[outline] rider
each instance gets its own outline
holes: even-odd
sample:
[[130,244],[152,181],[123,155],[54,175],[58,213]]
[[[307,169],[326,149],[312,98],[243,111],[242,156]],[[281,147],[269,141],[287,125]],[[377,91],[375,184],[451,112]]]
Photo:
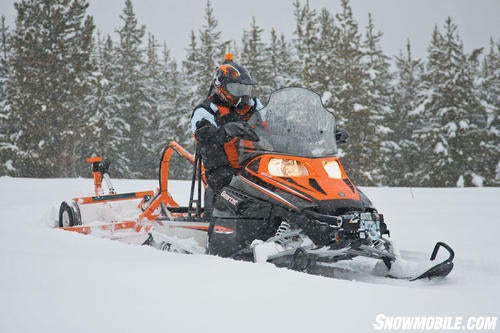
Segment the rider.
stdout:
[[262,103],[252,95],[252,87],[256,83],[244,67],[235,63],[232,54],[225,54],[223,63],[217,67],[206,99],[195,108],[191,117],[191,126],[205,169],[208,185],[216,193],[220,193],[223,187],[229,184],[233,176],[241,167],[238,160],[238,145],[239,139],[248,136],[249,126],[246,122],[254,112],[263,108]]

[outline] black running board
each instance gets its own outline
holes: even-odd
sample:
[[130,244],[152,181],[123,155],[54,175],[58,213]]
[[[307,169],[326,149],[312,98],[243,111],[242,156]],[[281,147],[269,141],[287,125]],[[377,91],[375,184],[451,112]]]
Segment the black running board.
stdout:
[[444,277],[448,275],[452,270],[454,266],[453,261],[455,254],[453,250],[450,246],[443,242],[438,242],[435,246],[430,258],[431,261],[435,260],[440,248],[442,247],[448,252],[449,256],[446,260],[432,267],[423,273],[416,277],[410,279],[410,281],[413,281],[426,278],[430,279],[440,277]]

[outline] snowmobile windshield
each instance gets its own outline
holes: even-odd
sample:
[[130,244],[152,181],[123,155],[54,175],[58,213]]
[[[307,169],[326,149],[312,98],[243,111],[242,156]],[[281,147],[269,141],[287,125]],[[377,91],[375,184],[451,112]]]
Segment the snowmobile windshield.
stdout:
[[278,90],[271,94],[268,104],[262,109],[254,114],[248,122],[254,127],[260,141],[250,143],[242,142],[242,155],[270,152],[274,153],[306,157],[320,157],[336,155],[337,149],[335,136],[336,122],[334,114],[323,106],[320,96],[313,91],[303,88],[292,87]]

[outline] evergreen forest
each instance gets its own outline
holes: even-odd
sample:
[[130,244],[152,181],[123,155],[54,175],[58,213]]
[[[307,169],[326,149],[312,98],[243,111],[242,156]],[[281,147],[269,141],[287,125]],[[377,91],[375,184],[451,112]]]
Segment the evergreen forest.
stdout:
[[[160,155],[167,143],[173,139],[194,152],[194,141],[190,128],[190,118],[193,108],[205,98],[216,66],[221,63],[225,52],[233,53],[236,62],[246,67],[257,82],[256,94],[265,104],[271,92],[282,87],[301,86],[314,90],[321,96],[325,106],[336,114],[339,125],[350,133],[348,143],[341,146],[340,155],[349,175],[356,184],[366,186],[424,186],[429,187],[496,186],[500,185],[500,41],[491,39],[489,44],[467,54],[452,17],[436,23],[424,58],[416,58],[412,53],[411,40],[401,41],[400,55],[390,58],[381,47],[383,33],[378,30],[375,18],[369,15],[367,26],[359,26],[348,0],[338,0],[341,5],[339,12],[313,8],[305,1],[295,0],[288,14],[296,27],[293,35],[287,36],[275,30],[265,31],[258,23],[258,17],[252,17],[239,40],[224,40],[213,4],[207,0],[201,26],[191,32],[184,59],[174,59],[165,43],[147,31],[146,26],[136,18],[132,0],[124,0],[119,25],[112,36],[100,33],[88,11],[89,3],[85,0],[22,0],[15,3],[17,14],[14,27],[9,27],[4,16],[0,23],[0,175],[23,177],[89,177],[90,173],[84,157],[99,155],[111,161],[111,176],[121,178],[157,178]],[[171,178],[188,179],[193,171],[187,162],[178,161],[171,166]]]

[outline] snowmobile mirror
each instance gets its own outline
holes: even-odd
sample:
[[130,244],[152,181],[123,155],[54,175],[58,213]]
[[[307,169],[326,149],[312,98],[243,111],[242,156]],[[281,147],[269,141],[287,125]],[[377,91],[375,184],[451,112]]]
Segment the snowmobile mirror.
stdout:
[[341,144],[346,143],[348,138],[349,138],[349,134],[346,129],[338,128],[335,134],[336,138],[336,142],[337,144]]

